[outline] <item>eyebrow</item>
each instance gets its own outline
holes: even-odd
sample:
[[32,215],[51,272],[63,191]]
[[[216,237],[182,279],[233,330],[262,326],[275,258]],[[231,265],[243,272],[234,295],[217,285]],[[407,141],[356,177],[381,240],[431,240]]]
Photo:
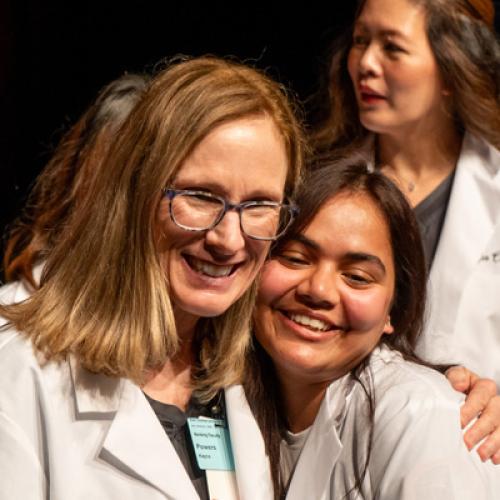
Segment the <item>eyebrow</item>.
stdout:
[[[376,30],[382,35],[391,37],[391,36],[400,38],[407,41],[407,37],[401,31],[393,29],[379,29],[381,30]],[[366,24],[361,21],[357,21],[355,24],[354,28],[358,27],[366,31],[370,31]]]
[[296,234],[298,235],[294,235],[289,239],[292,240],[297,241],[302,244],[315,250],[320,250],[320,245],[316,242],[307,237],[302,234]]
[[[229,201],[235,201],[230,199],[228,189],[224,186],[210,180],[203,180],[195,179],[197,180],[191,179],[176,179],[171,183],[174,188],[178,186],[189,186],[181,189],[188,189],[196,191],[205,191],[225,198]],[[258,200],[264,200],[281,201],[283,196],[281,191],[274,192],[268,191],[258,188],[257,188],[247,196],[246,196],[244,201],[249,200],[253,201]]]
[[[386,268],[382,261],[378,256],[371,254],[363,252],[350,252],[343,256],[345,257],[343,258],[349,262],[360,262],[364,261],[376,264],[386,275]],[[291,236],[290,240],[296,241],[316,251],[320,251],[322,249],[318,243],[302,234]]]
[[375,264],[380,267],[384,274],[386,273],[386,268],[381,259],[375,255],[362,252],[349,252],[344,257],[347,261],[356,262],[364,261],[371,262]]

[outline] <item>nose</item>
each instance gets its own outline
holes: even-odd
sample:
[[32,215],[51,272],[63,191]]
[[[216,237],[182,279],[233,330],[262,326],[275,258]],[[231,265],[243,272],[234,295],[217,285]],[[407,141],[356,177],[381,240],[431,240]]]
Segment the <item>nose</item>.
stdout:
[[378,76],[381,72],[381,67],[379,55],[379,51],[375,43],[371,42],[365,46],[360,56],[358,65],[359,71],[359,75],[361,78],[369,76]]
[[313,309],[318,309],[331,310],[340,302],[340,295],[336,280],[336,272],[332,263],[318,265],[299,285],[296,289],[296,295],[298,300]]
[[222,256],[232,256],[245,247],[245,239],[240,226],[239,214],[235,211],[229,211],[224,216],[222,220],[213,228],[207,231],[205,237],[205,244],[216,253]]

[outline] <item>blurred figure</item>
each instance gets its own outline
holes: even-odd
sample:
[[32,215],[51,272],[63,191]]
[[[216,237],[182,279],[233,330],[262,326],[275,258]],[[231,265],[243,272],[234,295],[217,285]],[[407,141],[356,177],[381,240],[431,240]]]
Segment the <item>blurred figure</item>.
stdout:
[[96,100],[62,138],[50,160],[37,179],[21,216],[12,226],[6,245],[3,262],[5,278],[7,282],[16,282],[0,288],[0,299],[2,303],[17,302],[24,299],[34,290],[38,288],[42,267],[41,263],[53,247],[60,234],[64,230],[67,218],[84,197],[92,193],[93,185],[102,166],[102,161],[115,138],[116,133],[146,88],[149,79],[146,75],[125,74],[104,87],[100,92]]

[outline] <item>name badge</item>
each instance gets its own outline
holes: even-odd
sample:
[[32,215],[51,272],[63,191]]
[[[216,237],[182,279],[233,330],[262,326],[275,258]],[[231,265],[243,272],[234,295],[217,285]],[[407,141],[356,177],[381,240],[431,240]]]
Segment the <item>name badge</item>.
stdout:
[[223,419],[202,418],[188,418],[188,425],[198,465],[201,470],[218,470],[231,471],[235,469],[228,427]]

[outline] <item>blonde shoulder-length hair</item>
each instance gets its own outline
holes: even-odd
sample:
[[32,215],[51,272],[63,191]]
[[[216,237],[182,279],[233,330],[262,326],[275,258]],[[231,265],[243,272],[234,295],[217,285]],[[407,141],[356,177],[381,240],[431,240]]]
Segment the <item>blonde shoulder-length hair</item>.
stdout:
[[[65,359],[70,352],[89,371],[128,378],[140,384],[148,371],[157,369],[176,353],[179,344],[168,288],[168,277],[163,272],[158,259],[154,226],[163,188],[172,181],[183,162],[199,142],[218,125],[247,116],[264,114],[272,119],[283,139],[289,160],[285,196],[292,198],[300,180],[305,146],[301,127],[284,89],[262,73],[238,63],[213,57],[174,61],[156,76],[121,128],[103,163],[93,190],[71,215],[45,265],[40,289],[23,303],[0,307],[0,314],[32,340],[33,346],[49,360]],[[254,285],[220,317],[204,320],[200,326],[200,362],[194,382],[196,388],[208,398],[221,388],[240,380],[249,339],[249,325],[255,292]]]

